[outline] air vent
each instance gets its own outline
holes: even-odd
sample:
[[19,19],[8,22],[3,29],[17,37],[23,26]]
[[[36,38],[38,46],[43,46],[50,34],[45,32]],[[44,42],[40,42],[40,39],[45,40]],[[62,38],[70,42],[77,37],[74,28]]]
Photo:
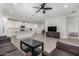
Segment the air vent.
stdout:
[[73,11],[70,13],[76,13],[78,11]]

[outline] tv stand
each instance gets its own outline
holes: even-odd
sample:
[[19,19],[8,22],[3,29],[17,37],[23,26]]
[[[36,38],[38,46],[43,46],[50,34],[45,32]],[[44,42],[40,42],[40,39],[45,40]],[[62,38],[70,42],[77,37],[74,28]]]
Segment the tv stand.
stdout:
[[46,36],[56,38],[60,38],[60,32],[56,32],[48,31],[47,33],[46,31]]

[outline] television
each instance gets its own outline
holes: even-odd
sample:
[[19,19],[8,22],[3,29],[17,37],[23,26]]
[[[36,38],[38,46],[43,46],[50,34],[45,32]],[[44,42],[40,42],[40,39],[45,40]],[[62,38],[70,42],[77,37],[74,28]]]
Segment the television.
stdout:
[[49,26],[48,29],[48,31],[57,32],[57,27],[55,26]]

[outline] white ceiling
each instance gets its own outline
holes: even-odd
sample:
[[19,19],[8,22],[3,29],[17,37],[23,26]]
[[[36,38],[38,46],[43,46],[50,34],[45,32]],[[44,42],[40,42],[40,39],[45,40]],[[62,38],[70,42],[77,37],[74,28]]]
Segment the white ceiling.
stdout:
[[[79,7],[78,8],[79,4],[77,3],[48,3],[47,2],[46,7],[51,7],[54,9],[46,11],[46,14],[43,14],[42,11],[37,13],[34,13],[38,10],[32,7],[34,7],[39,6],[40,8],[41,3],[19,3],[16,5],[15,5],[12,3],[4,3],[3,5],[4,9],[3,7],[3,12],[4,16],[6,16],[12,18],[24,20],[29,22],[42,23],[42,21],[48,18],[56,17],[61,16],[69,15],[70,14],[72,10],[76,10],[79,11],[77,10]],[[66,8],[64,8],[64,5],[68,5],[68,7]],[[21,19],[20,17],[21,15]],[[40,15],[41,15],[41,16],[40,17]]]

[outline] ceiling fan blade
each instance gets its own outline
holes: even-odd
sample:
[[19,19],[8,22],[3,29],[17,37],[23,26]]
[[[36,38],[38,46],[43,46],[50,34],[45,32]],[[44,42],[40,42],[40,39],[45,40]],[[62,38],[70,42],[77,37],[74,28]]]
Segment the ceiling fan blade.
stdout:
[[36,13],[37,13],[41,10],[40,9],[35,12]]
[[34,8],[41,9],[38,7],[32,7]]
[[49,10],[53,8],[44,8],[45,10]]
[[47,3],[43,3],[42,5],[41,3],[41,8],[44,8],[46,4]]

